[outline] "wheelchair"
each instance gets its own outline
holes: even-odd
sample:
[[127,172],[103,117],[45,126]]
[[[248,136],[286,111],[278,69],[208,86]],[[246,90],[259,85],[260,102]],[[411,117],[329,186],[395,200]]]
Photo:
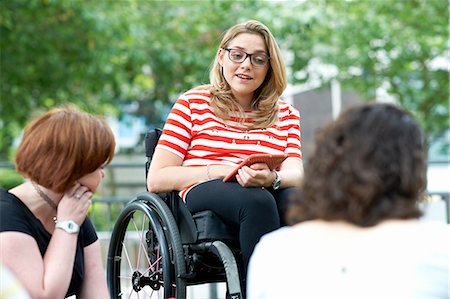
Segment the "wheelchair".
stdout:
[[[235,299],[243,298],[242,286],[245,279],[239,275],[241,265],[240,252],[238,244],[238,232],[226,226],[220,218],[211,211],[204,211],[191,215],[185,204],[178,196],[176,192],[156,194],[148,192],[144,192],[137,195],[123,208],[118,217],[112,232],[107,261],[107,280],[110,293],[113,298],[186,298],[188,286],[206,283],[226,282],[227,292],[227,297]],[[161,134],[160,128],[148,131],[145,138],[145,148],[147,159],[146,166],[146,176],[158,140]]]

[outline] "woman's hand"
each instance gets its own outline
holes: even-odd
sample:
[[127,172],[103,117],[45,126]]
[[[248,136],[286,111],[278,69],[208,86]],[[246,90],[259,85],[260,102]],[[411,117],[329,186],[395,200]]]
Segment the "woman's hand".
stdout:
[[81,185],[80,183],[76,182],[76,184],[66,192],[64,194],[58,206],[57,214],[57,218],[59,221],[68,220],[74,220],[79,226],[83,223],[86,217],[88,209],[91,203],[91,199],[94,194],[86,187]]
[[241,186],[246,187],[270,187],[275,179],[275,174],[269,168],[265,163],[254,163],[250,167],[244,166],[238,170],[238,174],[236,176],[237,181]]

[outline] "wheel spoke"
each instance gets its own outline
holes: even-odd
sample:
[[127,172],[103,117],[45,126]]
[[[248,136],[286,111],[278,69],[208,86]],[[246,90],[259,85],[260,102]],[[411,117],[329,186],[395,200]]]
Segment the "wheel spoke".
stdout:
[[[143,297],[153,298],[152,297],[153,291],[153,289],[151,293],[147,293],[149,292],[144,288],[143,289],[142,288],[143,292],[147,295]],[[159,298],[159,293],[158,296]]]
[[134,292],[133,287],[132,289],[131,287],[130,292],[128,296],[128,299],[130,299],[132,295]]
[[[137,263],[140,261],[141,250],[143,250],[145,254],[145,257],[149,265],[151,265],[151,261],[149,255],[148,257],[148,252],[146,247],[144,245],[144,240],[145,224],[145,220],[148,219],[144,216],[142,220],[142,228],[140,231],[137,227],[137,225],[134,220],[135,219],[132,219],[134,227],[136,231],[136,232],[139,236],[139,246]],[[138,264],[137,265],[136,268],[138,268]]]
[[138,247],[138,254],[136,262],[136,269],[138,269],[140,260],[142,245],[141,247],[142,241],[142,236],[144,229],[144,222],[146,217],[142,217],[142,221],[141,230],[138,229],[135,221],[133,221],[133,224],[137,233],[138,233],[140,245]]
[[[151,267],[153,272],[157,272],[159,269],[159,265],[160,265],[159,261],[163,258],[159,257],[158,257],[152,265],[149,266]],[[155,266],[156,264],[157,269],[153,270],[153,269]]]
[[130,269],[130,272],[134,272],[132,271],[134,270],[129,256],[128,253],[127,247],[125,242],[123,240],[122,244],[126,258]]
[[119,275],[118,278],[121,279],[127,280],[131,280],[132,277],[130,276]]

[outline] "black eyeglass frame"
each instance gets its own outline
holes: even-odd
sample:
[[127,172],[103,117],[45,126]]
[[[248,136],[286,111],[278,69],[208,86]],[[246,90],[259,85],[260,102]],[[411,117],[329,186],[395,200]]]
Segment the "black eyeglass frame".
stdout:
[[[244,62],[247,58],[248,57],[250,57],[250,61],[253,66],[259,68],[265,67],[269,62],[270,60],[270,56],[267,54],[263,52],[258,52],[250,54],[240,49],[232,48],[222,48],[223,50],[228,51],[228,57],[231,61],[236,63],[240,63]],[[254,63],[252,59],[253,55],[257,55],[259,54],[264,54],[267,58],[267,60],[264,65],[258,65]],[[238,51],[244,53],[245,55],[241,61],[236,61],[231,58],[231,51],[233,50]]]

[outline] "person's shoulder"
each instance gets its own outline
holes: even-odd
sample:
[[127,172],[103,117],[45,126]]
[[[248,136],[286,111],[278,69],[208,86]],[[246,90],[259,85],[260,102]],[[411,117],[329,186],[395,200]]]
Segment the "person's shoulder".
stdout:
[[211,96],[210,87],[209,85],[199,85],[201,86],[197,86],[187,91],[183,94],[184,96],[192,98],[199,97],[205,97],[209,98]]
[[211,100],[211,93],[208,85],[202,85],[193,88],[185,92],[180,96],[178,100],[178,104],[185,106],[190,109],[202,110],[209,111],[209,108]]
[[15,210],[17,206],[15,203],[15,199],[13,194],[9,193],[6,189],[0,188],[0,211],[1,217],[2,219],[8,215],[9,215],[11,210]]
[[0,188],[0,198],[2,198],[12,196],[8,191],[9,190],[3,189],[5,188]]
[[289,115],[299,115],[299,111],[290,103],[282,99],[279,99],[278,102],[279,110],[281,113],[285,113]]
[[262,236],[255,248],[253,255],[256,258],[261,259],[259,260],[263,259],[274,254],[272,253],[288,246],[287,243],[290,237],[290,227],[283,227],[276,230],[266,234]]
[[414,246],[414,251],[416,252],[416,256],[421,257],[421,263],[427,264],[429,266],[427,267],[440,268],[448,270],[448,261],[450,261],[450,224],[446,224],[441,222],[421,221],[417,228],[415,237],[417,240]]
[[25,205],[14,195],[5,190],[0,190],[0,231],[16,231],[25,233],[30,234],[34,230],[36,226],[31,217],[31,213]]
[[3,206],[3,204],[8,205],[17,205],[16,198],[16,197],[7,190],[2,188],[0,188],[0,202]]
[[410,251],[422,256],[442,256],[440,257],[450,258],[450,225],[442,222],[426,220],[404,220],[406,221],[388,222],[383,226],[380,226],[379,232],[383,233],[384,236],[387,236],[391,239],[396,239],[401,238],[401,244],[410,248]]
[[427,236],[441,240],[441,238],[445,238],[448,242],[450,239],[450,224],[448,224],[436,221],[420,221],[418,225],[420,228],[420,232],[425,236]]
[[263,244],[278,244],[282,243],[287,242],[292,238],[293,231],[291,227],[286,226],[264,235],[261,239],[260,243]]

